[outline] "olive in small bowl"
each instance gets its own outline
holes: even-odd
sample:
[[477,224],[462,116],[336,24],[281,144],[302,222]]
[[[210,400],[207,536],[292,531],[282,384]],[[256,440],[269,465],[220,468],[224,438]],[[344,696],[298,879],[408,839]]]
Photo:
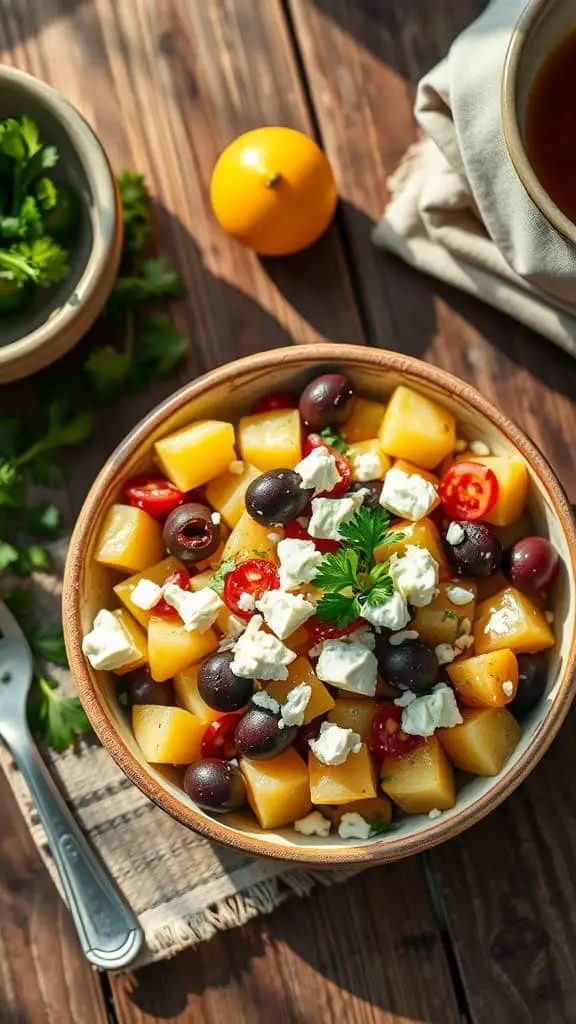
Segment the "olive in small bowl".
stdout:
[[184,777],[183,784],[185,792],[203,809],[216,812],[225,812],[242,807],[246,801],[246,791],[243,776],[237,767],[229,762],[218,758],[206,758],[187,767]]
[[304,423],[314,431],[318,431],[330,426],[342,424],[350,415],[353,399],[353,391],[349,378],[343,374],[333,373],[318,376],[307,385],[302,394],[299,404],[300,413]]
[[199,503],[186,503],[175,508],[168,516],[164,525],[163,534],[163,540],[169,552],[186,564],[193,564],[206,558],[213,554],[220,544],[220,524],[212,520],[212,512],[208,507]]
[[294,520],[302,513],[312,495],[312,491],[301,487],[302,479],[297,472],[290,469],[269,470],[251,482],[246,492],[246,508],[249,514],[256,522],[269,526],[285,524]]

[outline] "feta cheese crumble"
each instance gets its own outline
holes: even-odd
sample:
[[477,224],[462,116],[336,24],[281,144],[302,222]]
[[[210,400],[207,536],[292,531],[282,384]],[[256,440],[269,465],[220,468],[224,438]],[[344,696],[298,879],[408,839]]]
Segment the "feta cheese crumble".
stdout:
[[306,836],[311,836],[315,835],[323,838],[329,835],[332,822],[318,811],[313,811],[303,818],[294,821],[293,826],[296,831]]
[[428,817],[431,819],[436,819],[442,815],[442,811],[441,810],[437,808],[432,808],[428,813]]
[[554,621],[554,613],[550,610],[545,610],[544,614],[546,621],[548,624],[552,624]]
[[311,536],[320,539],[342,540],[339,531],[340,526],[350,520],[356,510],[363,503],[363,496],[357,493],[353,493],[336,499],[326,498],[316,498],[312,500],[312,516],[308,525],[308,531]]
[[476,455],[480,457],[486,456],[490,456],[491,450],[487,444],[480,439],[475,439],[470,441],[468,446],[470,451],[471,451]]
[[341,479],[334,456],[324,446],[313,449],[305,458],[296,464],[293,470],[301,476],[300,488],[306,490],[312,489],[315,494],[331,491]]
[[449,664],[457,657],[458,652],[450,643],[441,643],[434,648],[434,652],[440,665]]
[[281,541],[281,535],[273,531],[268,533],[267,534],[267,539],[269,540],[273,543],[277,543]]
[[261,616],[255,615],[248,624],[244,633],[238,639],[233,649],[234,656],[230,666],[232,672],[242,677],[265,680],[270,679],[286,679],[288,675],[287,667],[298,656],[274,636],[261,630],[263,620]]
[[474,598],[474,592],[464,587],[458,585],[454,585],[447,588],[446,593],[449,601],[456,606],[462,606],[471,602]]
[[406,690],[397,698],[393,702],[397,707],[405,708],[417,699],[417,695],[410,690]]
[[375,648],[376,640],[374,633],[368,625],[366,626],[361,626],[356,629],[341,639],[348,643],[355,643],[363,646],[372,652]]
[[222,519],[221,513],[217,512],[212,512],[211,515],[211,520],[214,525],[218,525],[221,523],[221,519]]
[[253,611],[255,608],[256,604],[254,596],[246,592],[242,592],[237,600],[237,604],[240,610],[248,612]]
[[446,534],[446,541],[452,546],[456,546],[464,541],[466,537],[465,531],[459,523],[452,521],[449,525]]
[[224,604],[212,588],[206,587],[196,592],[185,590],[174,583],[167,583],[162,590],[165,601],[178,612],[186,631],[190,632],[197,629],[203,633],[212,626]]
[[364,605],[360,615],[376,627],[384,627],[394,631],[403,629],[410,622],[410,615],[405,597],[398,590],[389,598],[380,604],[374,605]]
[[501,636],[504,636],[509,633],[513,625],[512,618],[507,608],[502,608],[492,611],[487,622],[484,630],[485,634],[494,633]]
[[268,590],[256,603],[256,607],[262,614],[266,623],[279,639],[285,639],[313,615],[316,607],[300,594],[294,594],[280,590]]
[[291,539],[280,540],[277,548],[277,552],[280,562],[280,585],[283,590],[290,590],[302,583],[312,582],[323,556],[316,548],[312,541]]
[[126,666],[138,659],[139,653],[133,643],[131,638],[117,617],[110,610],[102,609],[95,615],[92,631],[85,635],[82,642],[82,650],[93,668],[97,670],[110,671]]
[[409,474],[400,469],[392,468],[386,474],[382,491],[380,497],[380,504],[394,514],[415,522],[426,516],[437,499],[438,495],[436,487],[429,481],[418,474]]
[[340,838],[345,839],[351,838],[364,839],[369,838],[371,831],[371,825],[358,812],[347,812],[342,815],[338,827],[338,834]]
[[360,753],[362,742],[360,735],[348,728],[343,728],[333,723],[323,721],[317,738],[309,741],[309,746],[312,752],[321,763],[334,766],[344,764],[350,753]]
[[378,663],[375,655],[362,644],[345,642],[341,640],[326,640],[323,645],[316,667],[316,675],[321,681],[329,683],[341,689],[371,697],[375,696],[377,677]]
[[408,734],[426,737],[432,736],[437,728],[450,728],[462,723],[463,719],[457,706],[453,690],[444,683],[438,683],[430,693],[417,697],[404,708],[401,723],[402,730]]
[[388,642],[393,646],[400,646],[404,641],[419,639],[419,633],[414,630],[402,630],[389,637]]
[[438,583],[438,564],[427,549],[416,545],[408,545],[403,555],[393,555],[390,564],[390,574],[399,592],[406,598],[407,602],[416,607],[423,607],[430,603],[434,597]]
[[243,461],[239,460],[234,460],[229,463],[228,468],[228,472],[234,475],[241,475],[244,471],[245,465]]
[[130,602],[137,607],[145,611],[150,611],[160,600],[162,596],[162,588],[152,580],[141,578],[138,582],[130,594]]
[[513,695],[514,689],[514,685],[512,681],[507,680],[502,683],[502,690],[505,696],[509,697]]
[[295,726],[301,726],[304,722],[305,712],[310,700],[312,693],[312,687],[308,684],[304,683],[300,683],[289,692],[285,702],[281,707],[281,719],[279,723],[279,728]]
[[275,714],[279,713],[280,709],[280,704],[270,695],[264,690],[254,692],[251,699],[252,703],[263,710],[269,711]]
[[380,479],[382,475],[382,468],[381,461],[377,453],[372,451],[353,453],[350,460],[354,480],[361,482],[366,482]]

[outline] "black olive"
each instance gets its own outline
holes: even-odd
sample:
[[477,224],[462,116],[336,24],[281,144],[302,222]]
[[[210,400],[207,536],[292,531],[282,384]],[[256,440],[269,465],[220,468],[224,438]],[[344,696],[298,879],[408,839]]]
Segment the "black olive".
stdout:
[[230,712],[238,710],[247,704],[254,691],[254,683],[252,679],[237,676],[230,668],[233,657],[232,652],[222,651],[209,656],[200,667],[198,675],[198,690],[202,698],[210,707],[223,712]]
[[353,398],[353,390],[349,379],[343,374],[334,373],[319,376],[309,383],[302,393],[299,404],[300,413],[305,424],[316,431],[345,422],[350,414]]
[[286,749],[294,740],[297,734],[297,728],[293,726],[280,728],[280,714],[256,706],[252,706],[246,713],[239,722],[235,732],[234,741],[237,749],[240,754],[252,759],[267,759],[275,757]]
[[391,685],[401,690],[409,690],[418,695],[428,692],[438,682],[440,667],[436,654],[419,639],[409,639],[400,644],[394,645],[388,642],[378,649],[378,658],[381,670],[387,682]]
[[472,522],[462,521],[453,525],[460,528],[464,533],[464,537],[456,543],[448,540],[453,524],[449,524],[447,530],[443,532],[443,540],[446,552],[449,560],[458,573],[468,576],[487,577],[499,570],[502,564],[503,552],[503,546],[495,526],[482,522]]
[[312,490],[301,488],[302,478],[291,469],[277,469],[265,472],[251,483],[246,492],[246,508],[249,514],[256,522],[269,526],[291,522],[302,513],[312,495]]
[[175,704],[173,688],[171,682],[158,683],[153,681],[146,669],[139,669],[127,675],[123,681],[124,685],[120,692],[126,695],[126,701],[129,706],[137,704],[148,704],[170,706]]
[[518,664],[518,688],[514,699],[507,705],[507,709],[517,717],[522,717],[534,708],[542,698],[546,689],[548,678],[548,665],[545,657],[541,654],[519,654],[517,658]]
[[208,557],[214,553],[220,544],[220,524],[212,522],[212,512],[207,506],[197,503],[188,503],[175,508],[169,515],[166,520],[163,531],[163,540],[169,552],[186,564],[192,564]]
[[363,498],[363,505],[369,508],[374,508],[378,506],[383,485],[381,480],[363,482],[354,482],[350,489],[352,492],[365,491]]
[[246,802],[246,791],[243,776],[237,767],[229,762],[218,758],[207,758],[190,765],[186,770],[183,782],[185,792],[203,809],[222,812],[239,808]]

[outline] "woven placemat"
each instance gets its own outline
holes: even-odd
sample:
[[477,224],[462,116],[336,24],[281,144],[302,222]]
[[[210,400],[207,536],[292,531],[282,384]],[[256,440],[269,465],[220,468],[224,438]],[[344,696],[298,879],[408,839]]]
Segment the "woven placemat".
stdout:
[[[217,931],[237,927],[257,916],[271,912],[291,895],[306,896],[317,882],[328,885],[349,879],[356,871],[303,871],[281,862],[252,858],[202,838],[167,816],[132,785],[93,736],[60,755],[42,750],[56,781],[75,816],[141,923],[147,944],[137,966],[174,955],[212,937]],[[46,839],[26,786],[6,750],[0,744],[0,760],[30,832],[57,887],[62,892]],[[34,585],[40,615],[47,626],[52,623],[58,608],[65,544],[52,546],[56,576],[36,575]],[[61,687],[73,693],[73,685],[66,672],[58,672]]]

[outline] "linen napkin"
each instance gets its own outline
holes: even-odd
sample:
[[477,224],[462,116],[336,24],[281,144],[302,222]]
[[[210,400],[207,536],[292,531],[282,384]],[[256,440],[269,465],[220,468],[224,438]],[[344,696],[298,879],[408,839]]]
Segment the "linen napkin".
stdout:
[[373,234],[374,243],[397,254],[412,265],[470,293],[504,311],[576,355],[576,250],[549,225],[523,188],[510,159],[503,136],[500,113],[500,91],[505,55],[514,26],[526,4],[526,0],[492,0],[483,14],[456,38],[447,57],[422,79],[417,90],[415,115],[422,133],[389,181],[391,200]]

